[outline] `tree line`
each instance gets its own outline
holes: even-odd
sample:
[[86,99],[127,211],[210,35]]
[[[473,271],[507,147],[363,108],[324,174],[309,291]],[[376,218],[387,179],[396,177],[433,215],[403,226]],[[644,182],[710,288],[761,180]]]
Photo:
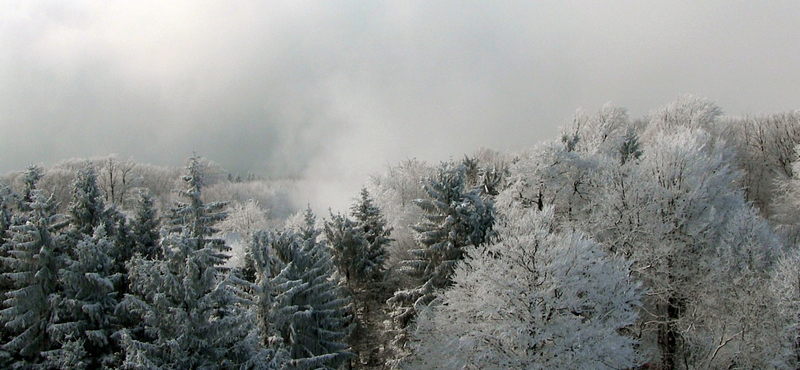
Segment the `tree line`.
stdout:
[[[513,154],[483,149],[470,156],[433,165],[410,158],[368,181],[347,213],[332,213],[320,221],[308,208],[290,216],[285,202],[236,199],[229,191],[207,196],[211,189],[236,189],[247,195],[247,184],[223,175],[202,157],[191,157],[169,199],[119,182],[112,197],[96,161],[75,165],[68,195],[42,188],[43,169],[33,166],[13,178],[15,186],[2,186],[0,197],[2,320],[0,365],[15,368],[290,369],[647,369],[793,369],[800,365],[800,287],[800,254],[797,249],[800,167],[795,145],[800,144],[800,112],[758,117],[725,117],[713,102],[685,95],[639,119],[630,119],[625,109],[606,105],[593,115],[579,112],[558,137]],[[264,208],[285,207],[272,218]]]

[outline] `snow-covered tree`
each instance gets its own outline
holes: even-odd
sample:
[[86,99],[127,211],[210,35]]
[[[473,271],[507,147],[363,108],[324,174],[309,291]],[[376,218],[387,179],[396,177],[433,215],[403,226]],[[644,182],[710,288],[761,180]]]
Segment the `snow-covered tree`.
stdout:
[[209,369],[233,367],[247,362],[253,353],[248,353],[252,348],[245,339],[250,335],[249,320],[244,308],[228,286],[231,282],[223,276],[222,265],[227,259],[225,241],[213,238],[215,223],[224,218],[225,214],[219,211],[225,206],[221,203],[204,204],[202,200],[203,174],[200,158],[192,157],[187,168],[187,174],[182,178],[188,189],[176,191],[184,201],[177,201],[173,207],[169,227],[165,231],[161,243],[164,260],[148,260],[138,257],[132,260],[129,266],[132,295],[128,294],[122,304],[121,309],[141,318],[143,331],[129,330],[122,334],[126,355],[124,366],[130,367],[203,368]]
[[97,183],[97,175],[91,164],[87,163],[85,167],[78,170],[71,191],[72,199],[68,206],[68,214],[71,226],[74,230],[83,235],[91,235],[96,226],[100,225],[104,218],[105,206],[102,195]]
[[637,310],[641,297],[640,285],[629,275],[629,264],[620,258],[604,254],[601,246],[577,231],[557,231],[551,206],[542,211],[528,209],[518,210],[505,216],[509,222],[499,231],[502,241],[483,248],[467,248],[467,262],[457,265],[452,286],[420,313],[415,331],[411,335],[412,359],[403,367],[410,369],[565,369],[571,368],[612,369],[632,368],[642,363],[636,349],[637,341],[625,334],[637,319]]
[[11,225],[13,216],[13,204],[15,196],[16,195],[10,187],[0,181],[0,246],[4,243],[6,237],[6,233]]
[[[79,243],[83,242],[86,237],[90,237],[97,232],[97,227],[104,227],[103,233],[109,240],[108,247],[106,251],[112,262],[111,268],[112,274],[125,274],[125,264],[134,254],[135,240],[131,234],[127,218],[113,204],[107,208],[97,181],[97,175],[92,164],[87,162],[84,166],[78,169],[70,190],[71,196],[70,202],[67,208],[69,227],[65,234],[65,241],[68,256],[77,260],[76,250]],[[126,290],[127,284],[124,279],[118,279],[116,290],[122,292]]]
[[593,181],[597,166],[597,159],[588,153],[572,149],[563,141],[552,140],[538,144],[533,148],[521,154],[510,170],[509,185],[499,197],[498,203],[518,202],[541,210],[546,206],[553,206],[557,218],[566,221],[573,221],[580,215],[586,212],[592,199],[596,185]]
[[800,200],[797,199],[800,194],[800,158],[800,144],[795,149],[796,153],[791,164],[792,173],[791,177],[778,181],[775,185],[776,195],[773,200],[771,206],[773,213],[771,218],[777,225],[780,230],[787,236],[789,240],[795,243],[800,242],[800,216],[797,215],[800,208]]
[[424,187],[419,185],[421,180],[433,176],[436,169],[424,162],[414,159],[408,159],[394,166],[389,166],[384,174],[372,177],[368,187],[370,193],[376,205],[380,207],[387,220],[387,225],[393,229],[392,236],[394,242],[387,244],[388,258],[385,265],[389,273],[387,277],[391,283],[400,286],[408,286],[409,279],[406,275],[397,273],[401,266],[402,261],[411,258],[408,250],[417,249],[415,235],[411,226],[421,221],[424,211],[414,204],[414,200],[427,197]]
[[387,302],[393,310],[391,314],[394,328],[397,332],[393,341],[396,360],[400,361],[407,355],[405,346],[410,322],[414,319],[421,308],[435,298],[437,290],[449,286],[454,269],[464,257],[465,249],[470,246],[480,246],[493,236],[494,212],[493,202],[482,199],[480,189],[467,189],[465,182],[465,166],[443,163],[436,175],[423,183],[428,196],[415,202],[425,213],[423,221],[411,227],[417,235],[418,249],[410,250],[411,258],[403,262],[403,272],[421,281],[421,285],[397,291]]
[[48,326],[53,320],[53,311],[51,303],[59,291],[58,272],[63,264],[61,248],[55,228],[59,216],[52,211],[56,206],[52,198],[46,198],[39,190],[33,189],[29,195],[30,201],[25,207],[30,210],[25,217],[25,223],[11,226],[8,243],[6,247],[8,255],[3,257],[2,261],[11,271],[3,275],[13,283],[13,290],[7,292],[4,304],[5,308],[0,313],[0,318],[11,335],[10,340],[2,346],[3,350],[10,352],[14,359],[37,362],[41,359],[41,353],[51,348],[54,343],[48,331]]
[[[737,189],[738,173],[731,165],[729,148],[725,142],[705,131],[704,127],[714,127],[714,123],[686,118],[688,127],[660,122],[667,128],[649,132],[649,140],[639,160],[622,163],[610,157],[599,158],[596,191],[591,204],[592,212],[581,220],[581,225],[609,250],[633,261],[633,274],[643,282],[650,292],[644,302],[646,317],[640,322],[643,342],[656,344],[651,351],[658,356],[661,366],[670,369],[681,367],[725,366],[729,354],[736,353],[738,363],[751,362],[760,355],[742,348],[740,344],[758,342],[757,329],[764,322],[756,318],[764,313],[755,307],[761,293],[753,288],[764,284],[772,255],[778,247],[775,237],[745,202],[742,192]],[[760,321],[750,326],[741,323],[749,318]]]
[[364,271],[364,276],[374,281],[382,279],[384,272],[384,264],[387,258],[386,246],[393,240],[390,237],[393,228],[386,225],[387,221],[379,207],[375,205],[371,196],[366,188],[362,188],[359,199],[351,208],[351,213],[355,220],[357,228],[362,231],[366,242],[366,251]]
[[149,190],[141,189],[137,195],[137,199],[134,206],[134,213],[130,222],[130,230],[136,246],[136,252],[140,254],[147,259],[157,259],[160,255],[158,241],[159,237],[158,228],[160,224],[156,207],[155,208],[154,199]]
[[111,339],[115,322],[113,314],[117,304],[115,286],[115,280],[119,279],[119,274],[113,273],[113,262],[109,252],[114,250],[113,240],[107,238],[105,225],[98,225],[92,235],[88,235],[75,247],[74,258],[67,258],[64,266],[59,272],[59,280],[62,290],[56,302],[54,323],[50,327],[48,332],[61,348],[47,352],[48,362],[56,368],[96,368],[112,366],[117,360],[114,354],[115,349]]
[[629,161],[639,159],[643,153],[640,145],[640,141],[637,133],[631,126],[626,131],[618,150],[620,165],[625,165]]
[[781,249],[781,242],[755,208],[743,206],[733,210],[728,220],[718,231],[719,237],[699,263],[709,272],[699,275],[693,283],[698,287],[688,297],[683,315],[675,322],[682,335],[683,355],[682,361],[684,366],[697,369],[718,368],[736,368],[759,369],[782,368],[780,362],[786,359],[776,355],[788,346],[775,334],[781,332],[782,324],[769,291],[770,273],[774,267],[776,255]]
[[206,164],[202,158],[195,155],[191,157],[186,168],[186,172],[181,178],[187,188],[174,190],[180,199],[175,201],[168,217],[168,231],[173,232],[185,231],[194,238],[197,244],[196,249],[201,249],[210,244],[213,249],[225,250],[224,243],[219,239],[210,238],[217,232],[215,225],[226,218],[227,214],[224,210],[228,203],[224,202],[205,203],[202,199],[202,190],[206,185]]
[[405,272],[423,279],[422,294],[426,295],[449,284],[451,275],[457,263],[463,259],[463,250],[468,246],[478,246],[489,240],[493,234],[494,212],[493,204],[480,198],[480,189],[465,189],[465,167],[444,163],[436,177],[426,181],[424,185],[429,197],[420,199],[415,202],[425,212],[425,220],[413,227],[418,236],[418,241],[421,248],[411,251],[414,258],[405,262]]
[[391,229],[386,227],[386,222],[378,207],[374,205],[367,190],[363,187],[360,199],[350,208],[355,221],[345,215],[339,214],[331,214],[331,220],[325,222],[325,234],[327,243],[331,248],[335,265],[348,286],[361,291],[370,284],[381,280],[384,270],[383,264],[386,258],[385,245],[391,241],[389,237]]
[[[266,212],[262,209],[257,201],[252,199],[242,202],[234,202],[227,212],[229,216],[219,224],[219,230],[229,240],[233,240],[231,243],[231,257],[230,265],[243,267],[252,273],[253,261],[246,244],[251,241],[254,233],[267,228],[268,222]],[[249,279],[251,281],[255,277],[251,275]]]
[[652,111],[648,115],[649,121],[644,134],[647,140],[658,140],[658,136],[678,130],[701,131],[711,134],[715,139],[721,128],[721,124],[719,119],[722,114],[722,109],[713,102],[703,98],[689,94],[679,96],[677,100]]
[[30,165],[23,174],[21,180],[22,181],[18,208],[23,212],[27,212],[30,211],[29,204],[34,201],[33,191],[37,189],[37,185],[43,176],[43,170],[39,167],[34,165]]
[[100,173],[99,182],[103,190],[105,201],[121,205],[126,198],[126,194],[132,185],[131,182],[131,176],[136,165],[132,158],[120,159],[117,154],[112,154],[98,162],[99,163]]
[[[251,257],[252,265],[252,281],[253,287],[252,292],[258,327],[262,342],[266,346],[274,342],[277,335],[271,322],[274,304],[273,289],[271,285],[272,279],[279,274],[280,270],[285,267],[273,254],[276,245],[292,243],[291,233],[276,233],[260,230],[253,234],[248,245],[248,253]],[[294,286],[288,286],[284,289],[290,289]]]
[[325,230],[326,242],[331,248],[332,256],[334,264],[345,283],[352,287],[360,286],[367,278],[367,243],[362,231],[357,228],[355,223],[345,215],[339,214],[331,214],[331,220],[325,222]]
[[770,291],[773,297],[780,325],[779,330],[774,333],[778,338],[781,345],[772,358],[786,369],[796,369],[800,363],[800,250],[794,249],[781,258],[778,262],[773,274],[770,286]]
[[334,277],[334,267],[326,245],[317,241],[319,231],[314,228],[314,216],[308,209],[305,214],[306,225],[298,232],[283,230],[285,234],[276,238],[276,242],[272,243],[276,257],[284,267],[272,280],[271,286],[274,291],[274,304],[270,321],[282,340],[292,359],[292,364],[298,368],[306,368],[337,369],[352,356],[345,340],[348,333],[348,325],[351,320],[348,310],[349,303]]

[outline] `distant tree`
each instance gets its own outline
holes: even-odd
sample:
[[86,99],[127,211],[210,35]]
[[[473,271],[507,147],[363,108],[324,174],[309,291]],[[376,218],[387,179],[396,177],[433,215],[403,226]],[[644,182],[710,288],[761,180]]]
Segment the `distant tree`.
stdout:
[[366,243],[366,253],[364,275],[374,281],[382,279],[384,272],[384,264],[387,258],[386,246],[393,240],[390,237],[393,228],[386,225],[387,221],[379,207],[375,205],[371,196],[366,188],[362,188],[359,199],[351,208],[351,213],[357,224],[356,226],[363,232]]
[[713,102],[697,96],[688,94],[681,96],[674,102],[665,105],[653,111],[648,115],[649,121],[644,135],[647,140],[657,139],[657,135],[661,135],[672,132],[679,129],[693,131],[699,130],[711,134],[712,137],[716,137],[720,130],[720,123],[719,119],[722,114],[722,109]]
[[777,198],[783,192],[776,185],[792,178],[795,174],[792,165],[796,158],[796,147],[800,142],[800,109],[795,111],[766,115],[736,118],[729,118],[723,121],[726,129],[723,133],[726,140],[733,144],[736,151],[735,162],[742,171],[740,185],[745,191],[746,199],[756,205],[766,217],[773,217],[773,207],[780,207],[783,202]]
[[232,264],[238,266],[245,265],[249,275],[248,280],[252,282],[254,278],[252,267],[252,258],[246,244],[252,240],[253,234],[259,230],[266,229],[268,224],[266,213],[259,205],[256,200],[250,199],[243,202],[235,201],[229,208],[227,212],[228,216],[225,220],[219,223],[219,229],[222,234],[242,241],[232,243]]
[[356,220],[352,220],[345,215],[339,214],[331,214],[331,220],[325,222],[325,232],[326,240],[332,251],[335,266],[349,287],[362,291],[372,283],[382,280],[383,264],[386,258],[386,251],[384,247],[391,239],[388,238],[391,230],[386,228],[386,222],[379,210],[373,203],[366,189],[362,189],[361,198],[350,210]]
[[104,193],[106,202],[122,205],[126,197],[127,191],[132,187],[131,180],[131,175],[136,165],[132,158],[120,160],[116,154],[111,154],[100,163],[100,174],[99,181]]
[[22,188],[20,192],[20,196],[18,208],[19,208],[21,212],[27,212],[31,210],[29,206],[34,200],[33,197],[34,197],[33,192],[37,189],[37,185],[43,176],[43,170],[39,167],[31,164],[22,175]]
[[625,165],[628,161],[640,159],[642,152],[638,136],[636,132],[633,128],[630,128],[625,131],[625,135],[618,150],[620,162],[620,165]]
[[97,183],[97,176],[95,171],[91,164],[87,163],[84,168],[78,170],[71,190],[72,198],[68,208],[68,214],[72,228],[77,232],[83,235],[92,235],[94,229],[103,221],[105,214],[105,205],[102,198],[102,195]]
[[537,144],[536,146],[520,155],[515,163],[510,167],[509,186],[496,198],[497,203],[510,202],[520,202],[526,206],[542,210],[547,206],[553,206],[556,217],[564,221],[573,221],[580,215],[585,213],[592,199],[597,185],[593,174],[597,166],[597,156],[574,148],[570,150],[569,145],[562,141],[551,140]]
[[146,259],[156,259],[161,257],[158,243],[159,235],[158,231],[160,223],[154,199],[149,190],[142,189],[138,192],[136,201],[134,204],[134,211],[130,224],[130,230],[136,246],[136,251]]
[[637,307],[642,296],[639,285],[629,274],[629,265],[621,259],[603,254],[601,246],[576,231],[556,231],[552,208],[548,207],[544,211],[518,210],[508,216],[508,224],[500,230],[502,241],[484,248],[469,247],[466,252],[468,262],[457,265],[453,278],[454,284],[420,313],[415,331],[411,335],[412,359],[403,367],[410,369],[560,369],[573,368],[616,369],[633,368],[641,363],[641,357],[636,350],[638,342],[625,333],[637,320]]
[[25,208],[30,210],[26,215],[24,223],[11,226],[8,244],[8,255],[2,257],[2,261],[11,271],[3,275],[13,283],[13,289],[6,293],[5,307],[0,313],[0,318],[10,334],[10,341],[3,344],[3,350],[10,352],[16,361],[38,362],[42,360],[42,352],[51,349],[54,344],[48,330],[53,318],[52,302],[59,293],[58,271],[63,264],[63,258],[56,228],[60,216],[52,212],[56,205],[52,198],[47,198],[38,190],[32,189],[28,195],[30,202],[25,203]]

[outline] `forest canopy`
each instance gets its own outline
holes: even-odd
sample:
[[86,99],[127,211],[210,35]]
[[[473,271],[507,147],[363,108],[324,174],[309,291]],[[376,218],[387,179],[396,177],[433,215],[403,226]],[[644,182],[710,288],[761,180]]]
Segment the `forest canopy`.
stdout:
[[115,156],[65,160],[50,167],[34,166],[2,176],[0,183],[0,367],[48,369],[554,369],[796,369],[800,364],[800,200],[800,111],[730,118],[712,101],[688,95],[634,119],[623,108],[607,105],[590,114],[579,111],[558,136],[510,154],[483,148],[469,155],[433,164],[410,158],[367,180],[347,211],[315,215],[311,205],[297,203],[297,181],[228,173],[217,164],[194,153],[182,168],[154,166]]

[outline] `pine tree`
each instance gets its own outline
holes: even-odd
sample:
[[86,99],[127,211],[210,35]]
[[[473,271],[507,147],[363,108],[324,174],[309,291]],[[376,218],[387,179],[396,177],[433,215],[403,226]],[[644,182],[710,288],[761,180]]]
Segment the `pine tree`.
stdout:
[[107,237],[104,224],[96,227],[93,235],[88,235],[75,247],[75,257],[67,260],[63,269],[59,270],[59,280],[63,289],[55,309],[57,322],[51,325],[49,332],[62,348],[48,352],[47,356],[50,364],[58,368],[96,368],[113,365],[116,361],[113,344],[110,337],[114,330],[114,318],[113,313],[117,304],[115,286],[115,280],[119,279],[119,274],[112,273],[113,261],[109,254],[114,248],[113,241]]
[[48,332],[48,325],[52,322],[53,314],[51,303],[59,293],[58,272],[63,264],[62,255],[55,226],[59,217],[54,211],[56,205],[52,198],[45,198],[40,191],[34,189],[28,194],[31,202],[26,204],[26,208],[31,210],[27,214],[25,223],[11,226],[8,244],[8,256],[2,258],[3,263],[12,271],[3,275],[13,282],[13,290],[7,292],[4,304],[6,308],[0,311],[0,317],[11,334],[11,340],[3,345],[3,350],[10,352],[16,360],[37,362],[41,360],[41,353],[52,348],[54,342]]
[[182,179],[186,183],[187,189],[173,190],[182,200],[176,201],[170,212],[168,223],[170,232],[186,230],[189,235],[193,236],[197,244],[196,249],[202,249],[208,244],[212,248],[221,252],[227,250],[222,240],[210,238],[217,230],[213,226],[226,218],[225,208],[228,202],[204,203],[201,196],[202,190],[206,185],[205,171],[206,166],[201,157],[193,156],[190,160]]
[[68,214],[72,228],[82,235],[92,235],[94,229],[103,222],[105,215],[105,206],[101,192],[97,184],[97,174],[91,164],[87,164],[84,168],[78,170],[71,189],[72,200],[68,207]]
[[319,231],[314,228],[315,217],[308,209],[304,214],[306,222],[298,233],[286,229],[272,244],[275,253],[283,267],[279,274],[272,279],[271,285],[275,295],[272,316],[270,321],[281,338],[292,359],[293,367],[305,369],[336,369],[352,356],[345,341],[348,331],[349,316],[347,312],[348,302],[344,297],[334,276],[334,269],[331,258],[327,251],[327,246],[317,241]]
[[19,210],[23,212],[28,212],[31,210],[29,205],[34,201],[34,192],[37,188],[38,181],[43,177],[43,173],[42,169],[34,165],[30,165],[23,174],[22,179],[22,189],[20,193],[19,205],[18,206]]
[[626,133],[618,150],[620,159],[620,165],[625,165],[628,161],[633,160],[639,159],[643,153],[640,147],[639,139],[637,133],[633,128],[629,127],[626,131]]
[[277,234],[263,230],[254,233],[248,245],[248,253],[251,257],[252,277],[254,302],[258,328],[261,336],[262,344],[266,346],[272,341],[274,343],[276,334],[270,321],[274,303],[273,290],[271,283],[272,279],[279,273],[282,267],[280,262],[272,255],[272,251],[276,243],[285,243],[282,237],[286,235],[285,233]]
[[147,259],[155,259],[160,257],[158,244],[159,234],[158,232],[159,222],[157,211],[154,202],[154,198],[148,190],[140,190],[135,205],[133,217],[130,223],[130,229],[136,245],[135,251]]
[[71,190],[71,201],[68,206],[69,227],[66,232],[64,242],[67,255],[74,260],[78,260],[77,251],[78,245],[94,235],[99,227],[104,228],[102,232],[108,240],[105,253],[109,256],[111,262],[109,274],[117,275],[120,277],[114,280],[117,299],[121,299],[127,291],[128,285],[125,263],[133,256],[135,240],[130,231],[127,217],[112,204],[107,208],[97,181],[97,174],[91,163],[87,163],[77,171]]
[[4,244],[7,236],[7,232],[11,226],[13,214],[12,209],[12,203],[15,195],[10,187],[1,182],[0,183],[0,245]]
[[390,237],[392,231],[392,227],[387,227],[387,222],[379,207],[374,204],[372,198],[366,188],[362,188],[360,195],[360,199],[351,207],[351,212],[356,222],[356,227],[360,229],[364,236],[366,243],[366,251],[364,270],[364,276],[371,281],[377,281],[382,280],[385,269],[384,264],[387,258],[386,245],[393,241]]
[[347,285],[353,288],[360,288],[367,277],[366,264],[367,266],[367,242],[364,233],[356,227],[355,223],[344,215],[340,214],[331,214],[331,220],[325,223],[325,232],[327,243],[330,245],[334,264]]
[[451,164],[443,164],[435,178],[427,180],[424,185],[430,198],[416,200],[416,204],[426,212],[423,221],[412,227],[417,234],[417,240],[421,248],[410,251],[415,259],[404,261],[403,271],[411,275],[422,279],[423,283],[419,290],[422,299],[429,301],[434,290],[444,288],[449,285],[451,276],[457,263],[463,259],[463,250],[468,246],[478,246],[489,240],[493,234],[494,208],[492,203],[481,198],[479,189],[465,189],[465,170],[463,166],[455,166]]
[[224,218],[224,203],[204,203],[201,198],[204,181],[201,159],[195,156],[190,160],[184,180],[188,189],[175,191],[184,201],[176,201],[166,233],[161,243],[164,260],[147,260],[137,256],[130,264],[130,277],[133,294],[127,295],[121,309],[141,318],[144,331],[128,330],[122,334],[126,352],[125,366],[135,368],[140,367],[201,368],[210,369],[235,367],[247,362],[252,355],[252,342],[247,339],[250,333],[249,317],[245,308],[229,286],[230,282],[224,275],[222,265],[227,259],[224,241],[213,237],[215,223]]
[[493,235],[494,213],[493,202],[482,199],[480,189],[467,189],[465,182],[465,169],[463,165],[456,166],[451,163],[443,163],[436,176],[424,182],[424,187],[429,197],[417,200],[416,204],[425,212],[423,221],[413,226],[420,248],[411,250],[413,259],[404,261],[401,271],[422,281],[421,285],[415,288],[397,291],[387,302],[393,309],[392,318],[396,334],[392,343],[396,352],[393,366],[397,366],[408,355],[406,345],[408,334],[408,326],[417,315],[420,309],[435,299],[437,290],[450,286],[453,271],[464,256],[465,247],[478,246],[488,241]]

